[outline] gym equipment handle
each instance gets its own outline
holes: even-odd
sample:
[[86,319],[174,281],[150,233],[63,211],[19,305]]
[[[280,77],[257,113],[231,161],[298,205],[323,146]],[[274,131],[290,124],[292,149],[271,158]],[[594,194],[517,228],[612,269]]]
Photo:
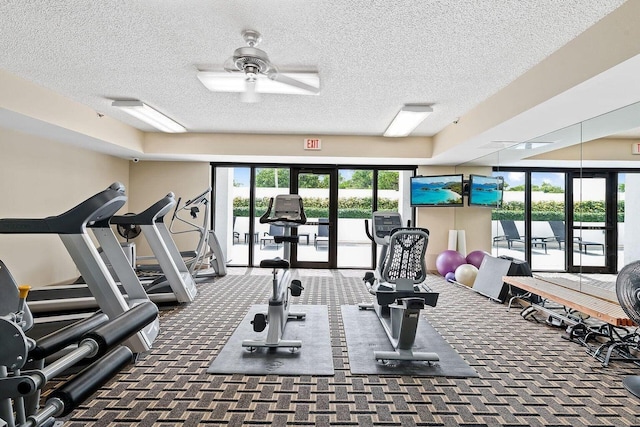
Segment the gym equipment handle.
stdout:
[[121,343],[129,337],[156,319],[158,312],[157,306],[153,303],[149,301],[138,305],[122,314],[105,324],[87,333],[83,336],[82,340],[89,339],[94,341],[98,344],[99,348],[95,358],[101,357],[112,347]]
[[57,216],[51,216],[46,218],[36,219],[8,218],[0,219],[0,234],[84,234],[86,226],[98,221],[112,217],[127,201],[123,184],[116,182],[105,190],[93,196],[71,209]]
[[55,416],[66,416],[85,400],[101,387],[123,368],[127,365],[133,362],[133,353],[127,346],[120,346],[92,364],[83,370],[71,380],[51,393],[50,399],[58,398],[64,403],[64,407],[63,412]]
[[30,357],[36,360],[41,360],[72,344],[77,342],[87,333],[99,326],[109,321],[107,314],[101,313],[96,313],[88,318],[67,326],[61,329],[43,337],[36,342],[35,348],[30,351]]

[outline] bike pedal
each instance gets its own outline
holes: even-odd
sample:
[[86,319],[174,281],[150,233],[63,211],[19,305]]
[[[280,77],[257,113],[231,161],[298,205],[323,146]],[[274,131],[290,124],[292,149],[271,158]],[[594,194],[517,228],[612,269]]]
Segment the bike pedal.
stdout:
[[296,296],[296,297],[300,296],[303,289],[304,289],[302,285],[300,280],[295,279],[293,280],[292,280],[289,288],[292,296]]
[[263,313],[259,313],[255,314],[254,319],[250,322],[253,326],[253,330],[256,332],[261,332],[266,328],[267,322],[267,316]]

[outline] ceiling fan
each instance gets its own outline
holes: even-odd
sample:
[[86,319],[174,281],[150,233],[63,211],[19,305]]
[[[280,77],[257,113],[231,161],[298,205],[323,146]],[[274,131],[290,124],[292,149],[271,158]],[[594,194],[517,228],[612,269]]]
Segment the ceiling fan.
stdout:
[[262,38],[259,32],[252,30],[243,30],[242,35],[248,46],[237,48],[229,59],[224,64],[224,71],[210,71],[202,70],[198,72],[197,77],[209,90],[219,92],[240,92],[242,102],[258,102],[260,98],[259,93],[295,94],[300,95],[317,95],[319,91],[319,75],[315,72],[291,72],[279,71],[275,65],[271,63],[266,52],[256,47]]

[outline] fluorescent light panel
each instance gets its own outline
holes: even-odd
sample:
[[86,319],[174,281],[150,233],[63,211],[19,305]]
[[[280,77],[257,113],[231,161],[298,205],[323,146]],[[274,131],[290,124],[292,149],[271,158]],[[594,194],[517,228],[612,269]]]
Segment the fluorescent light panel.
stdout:
[[[220,92],[244,92],[246,85],[246,76],[242,73],[235,73],[223,71],[199,71],[197,77],[209,91]],[[302,95],[315,95],[312,92],[273,80],[262,74],[256,75],[256,84],[255,91],[259,93],[291,94]],[[318,73],[312,72],[302,72],[298,73],[279,73],[319,89],[319,77]]]
[[548,146],[554,142],[550,141],[537,141],[535,142],[527,142],[521,143],[512,147],[508,147],[511,149],[522,150],[529,150]]
[[433,110],[430,106],[422,105],[405,105],[397,114],[383,135],[386,137],[403,137],[409,135],[427,116],[433,112]]
[[118,108],[136,118],[164,132],[173,133],[187,132],[186,128],[168,117],[140,101],[133,100],[131,101],[113,101],[111,106]]

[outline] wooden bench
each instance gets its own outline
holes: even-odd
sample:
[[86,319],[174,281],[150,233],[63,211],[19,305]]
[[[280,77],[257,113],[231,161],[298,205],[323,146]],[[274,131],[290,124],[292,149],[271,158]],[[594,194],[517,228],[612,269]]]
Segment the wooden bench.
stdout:
[[635,324],[626,314],[619,304],[603,297],[589,294],[553,282],[548,279],[542,279],[534,277],[510,276],[503,276],[504,282],[511,285],[536,295],[587,315],[593,318],[614,326],[634,326]]

